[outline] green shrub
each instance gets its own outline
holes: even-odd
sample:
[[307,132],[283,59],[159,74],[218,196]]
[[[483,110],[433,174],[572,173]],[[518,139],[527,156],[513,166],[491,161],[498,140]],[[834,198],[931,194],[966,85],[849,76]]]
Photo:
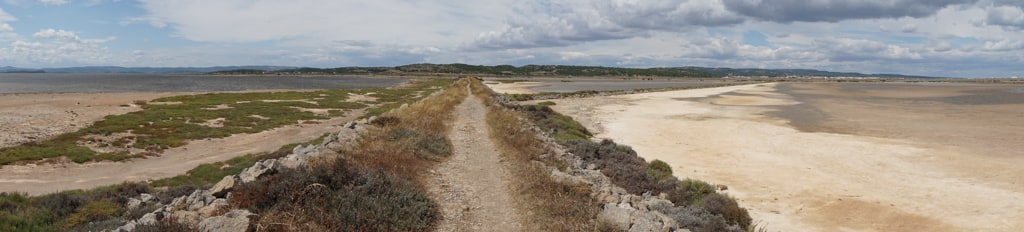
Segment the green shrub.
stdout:
[[541,102],[537,103],[537,105],[542,106],[552,106],[556,105],[556,103],[551,101],[543,101],[545,102]]
[[722,216],[727,223],[737,225],[741,228],[747,228],[752,224],[752,219],[746,209],[740,207],[734,199],[726,195],[716,193],[708,196],[703,199],[703,207],[708,211],[714,214]]
[[656,159],[652,161],[647,165],[647,174],[655,178],[656,181],[661,181],[673,177],[672,169],[670,165],[663,161]]
[[558,140],[586,140],[593,136],[583,125],[576,121],[571,117],[560,114],[556,112],[547,106],[525,105],[516,109],[523,112],[539,127],[543,129],[554,138]]
[[123,208],[119,205],[109,200],[99,200],[90,202],[80,207],[72,214],[67,217],[64,222],[65,228],[71,228],[84,223],[106,220],[119,216],[123,212]]
[[668,192],[668,199],[677,205],[693,205],[701,203],[705,197],[716,193],[714,187],[703,181],[691,179],[687,179],[679,182],[678,187]]

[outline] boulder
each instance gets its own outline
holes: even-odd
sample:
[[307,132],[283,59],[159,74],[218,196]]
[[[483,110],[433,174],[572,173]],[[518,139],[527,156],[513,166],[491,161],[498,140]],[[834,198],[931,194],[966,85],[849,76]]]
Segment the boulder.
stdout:
[[147,203],[152,201],[155,200],[155,197],[152,195],[144,193],[142,193],[139,198],[143,203]]
[[249,224],[249,216],[253,214],[246,210],[234,210],[221,216],[212,217],[202,220],[199,224],[199,230],[205,232],[242,232],[247,231]]
[[608,203],[604,205],[602,210],[598,215],[598,220],[602,221],[611,225],[618,229],[618,230],[623,231],[630,229],[631,221],[631,213],[636,210],[629,208],[624,208],[620,207],[616,204],[612,203]]
[[633,232],[641,232],[658,231],[662,231],[664,227],[664,223],[661,222],[659,217],[656,216],[649,211],[634,211],[631,216],[631,225],[628,231]]
[[210,190],[211,194],[216,197],[221,198],[225,197],[230,191],[232,191],[238,181],[238,177],[234,175],[224,176],[221,181],[217,182]]
[[217,198],[213,196],[210,191],[206,190],[196,190],[187,198],[185,202],[186,210],[193,211],[197,210],[205,206],[213,201],[213,200]]
[[134,221],[129,221],[129,222],[113,230],[115,232],[129,232],[135,230],[135,228],[137,225],[138,224]]
[[243,170],[241,174],[239,174],[239,178],[242,183],[246,183],[254,181],[260,177],[271,174],[275,172],[277,167],[277,160],[273,159],[258,162],[252,166]]
[[221,210],[225,210],[229,208],[229,204],[226,199],[218,198],[213,201],[207,205],[197,210],[197,211],[202,218],[207,218],[213,216],[219,212],[224,212]]
[[[175,211],[170,214],[169,219],[175,220],[180,223],[190,225],[195,225],[199,223],[201,218],[198,213],[193,211]],[[168,219],[163,219],[166,220]]]
[[136,222],[137,225],[153,225],[157,223],[158,221],[157,215],[154,213],[148,213],[144,215],[139,219]]
[[134,210],[140,207],[143,202],[142,200],[134,198],[129,198],[126,204],[126,209],[130,210]]

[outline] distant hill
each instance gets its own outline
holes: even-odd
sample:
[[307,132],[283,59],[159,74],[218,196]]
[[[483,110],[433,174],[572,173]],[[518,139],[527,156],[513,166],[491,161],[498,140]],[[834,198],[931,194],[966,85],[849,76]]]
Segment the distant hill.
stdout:
[[527,65],[518,67],[509,65],[488,66],[461,64],[413,64],[394,67],[344,67],[323,69],[319,68],[302,68],[278,70],[280,72],[318,74],[392,74],[415,73],[474,74],[480,74],[506,76],[589,76],[672,77],[702,77],[755,76],[779,77],[796,76],[845,77],[913,78],[934,78],[934,77],[891,74],[868,74],[848,72],[835,72],[806,69],[745,69],[723,68],[693,67],[643,68],[627,68],[592,66],[542,65]]
[[0,67],[0,73],[45,73],[45,71],[40,69],[32,69],[20,68],[8,66],[3,66],[5,67]]
[[704,78],[738,76],[760,76],[775,77],[798,76],[847,77],[913,78],[932,78],[934,77],[893,74],[868,74],[848,72],[835,72],[807,69],[748,69],[697,67],[630,68],[590,66],[550,65],[527,65],[523,66],[501,65],[491,66],[454,63],[455,64],[414,64],[391,67],[353,67],[319,68],[279,66],[227,66],[205,67],[134,67],[98,66],[32,69],[12,67],[0,67],[0,73],[132,73],[155,74],[205,74],[228,75],[263,74],[273,73],[284,74],[348,74],[352,75],[371,74],[391,75],[412,74],[454,74],[512,76],[603,76],[626,77],[691,77]]
[[412,64],[394,67],[345,67],[321,69],[317,68],[303,68],[279,70],[277,72],[321,74],[402,74],[407,73],[474,74],[508,76],[591,76],[650,76],[673,77],[715,77],[711,74],[703,71],[690,68],[679,68],[671,69],[649,68],[644,69],[611,67],[589,66],[543,65],[527,65],[518,67],[509,65],[486,66],[480,65],[456,64]]
[[51,68],[33,69],[19,68],[7,66],[8,67],[0,67],[0,72],[9,73],[94,73],[129,73],[152,74],[201,74],[229,70],[241,70],[239,69],[270,71],[285,69],[293,69],[296,67],[274,66],[228,66],[206,67],[133,67],[101,66],[72,67],[64,68]]
[[867,74],[851,72],[835,72],[807,69],[745,69],[723,68],[688,67],[687,67],[689,69],[695,69],[707,72],[719,77],[734,76],[762,76],[775,77],[798,76],[812,76],[835,77],[868,77],[891,78],[936,78],[936,77],[904,75],[896,74]]

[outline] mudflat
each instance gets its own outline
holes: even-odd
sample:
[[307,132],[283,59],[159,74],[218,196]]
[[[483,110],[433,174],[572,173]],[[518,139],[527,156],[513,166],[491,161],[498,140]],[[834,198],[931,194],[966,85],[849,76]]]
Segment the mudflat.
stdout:
[[728,186],[728,192],[750,210],[753,217],[772,231],[1016,231],[1024,227],[1024,204],[1024,182],[1019,179],[1024,174],[1024,96],[1021,85],[928,84],[898,83],[860,84],[854,83],[786,83],[752,85],[576,99],[555,100],[554,109],[575,118],[596,131],[597,136],[630,145],[648,160],[659,159],[669,163],[679,178],[694,178]]
[[31,141],[38,141],[58,135],[75,131],[88,126],[108,115],[123,114],[139,110],[141,107],[130,105],[135,101],[149,101],[157,98],[189,94],[181,92],[127,92],[123,93],[39,93],[17,94],[0,94],[0,139],[0,147],[7,147]]

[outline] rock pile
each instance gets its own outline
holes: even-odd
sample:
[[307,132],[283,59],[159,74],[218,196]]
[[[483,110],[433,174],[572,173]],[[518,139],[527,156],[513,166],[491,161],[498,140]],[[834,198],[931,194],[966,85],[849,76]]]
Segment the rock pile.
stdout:
[[334,150],[354,146],[357,139],[370,125],[353,122],[349,122],[336,134],[331,135],[318,145],[296,146],[290,154],[282,158],[262,160],[247,168],[237,175],[228,175],[209,189],[194,190],[190,195],[176,198],[168,204],[162,206],[152,195],[142,194],[138,197],[129,199],[126,207],[130,210],[137,209],[145,205],[156,205],[157,209],[125,224],[113,231],[132,231],[140,225],[154,225],[163,220],[175,220],[183,224],[198,225],[199,231],[247,231],[249,224],[249,217],[255,214],[243,209],[232,209],[228,203],[233,189],[240,184],[248,183],[286,168],[305,168],[312,158],[324,156],[326,150]]
[[[628,193],[625,189],[616,185],[606,176],[592,164],[588,165],[573,154],[557,148],[558,158],[570,164],[565,173],[555,168],[550,168],[552,177],[557,181],[575,184],[581,183],[589,185],[593,191],[593,196],[603,205],[597,219],[608,223],[624,231],[688,231],[680,228],[679,224],[671,217],[659,211],[659,209],[670,208],[674,206],[672,202],[666,199],[665,195],[654,196],[647,194],[640,196]],[[559,146],[553,143],[548,143],[554,146]]]

